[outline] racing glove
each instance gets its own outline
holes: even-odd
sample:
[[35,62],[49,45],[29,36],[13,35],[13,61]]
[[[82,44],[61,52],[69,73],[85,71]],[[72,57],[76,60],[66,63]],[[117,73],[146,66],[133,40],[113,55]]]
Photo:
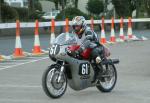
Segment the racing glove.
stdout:
[[66,49],[68,55],[75,58],[81,59],[80,50],[72,51],[69,50],[69,48]]

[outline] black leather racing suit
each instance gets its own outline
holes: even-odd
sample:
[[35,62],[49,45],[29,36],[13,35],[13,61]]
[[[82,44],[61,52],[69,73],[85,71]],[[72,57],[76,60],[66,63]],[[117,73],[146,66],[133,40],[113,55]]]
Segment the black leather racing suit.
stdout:
[[95,74],[94,78],[92,82],[93,82],[97,79],[95,78],[99,78],[99,74],[100,76],[102,72],[103,73],[104,71],[101,66],[102,65],[97,64],[96,61],[96,57],[98,57],[98,55],[101,59],[101,60],[105,59],[103,60],[107,59],[105,58],[104,47],[103,45],[99,43],[99,40],[97,34],[92,30],[88,27],[87,26],[80,37],[80,35],[78,36],[77,34],[78,44],[79,46],[80,44],[80,47],[78,51],[80,55],[82,53],[84,49],[89,48],[93,49],[92,50],[91,54],[90,55],[90,61],[93,67]]
[[98,55],[99,56],[102,58],[100,59],[104,58],[104,52],[103,54],[104,50],[103,44],[102,46],[99,42],[99,40],[97,34],[92,30],[88,27],[87,26],[83,32],[84,33],[78,36],[77,34],[78,44],[80,45],[79,52],[80,53],[82,53],[83,50],[87,48],[91,48],[92,50],[92,51],[90,55],[90,59],[95,61],[95,59]]

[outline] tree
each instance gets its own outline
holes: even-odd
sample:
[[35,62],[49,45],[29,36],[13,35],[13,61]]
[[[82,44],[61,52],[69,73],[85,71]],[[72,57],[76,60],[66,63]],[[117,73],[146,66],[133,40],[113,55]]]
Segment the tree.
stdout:
[[98,15],[102,12],[104,11],[104,5],[102,1],[98,0],[88,0],[87,6],[86,9],[92,14]]
[[3,4],[4,4],[4,0],[0,0],[0,3]]
[[[64,8],[66,8],[67,3],[70,2],[73,4],[73,7],[78,8],[78,1],[80,0],[70,0],[72,1],[66,0],[48,0],[46,1],[50,1],[54,3],[55,5],[55,9],[59,10],[58,9],[59,4],[60,5],[63,11]],[[72,6],[71,5],[71,7],[72,7]]]
[[78,0],[75,0],[75,8],[78,8]]
[[[144,0],[146,11],[147,12],[149,19],[150,17],[150,0]],[[148,23],[147,22],[147,27],[150,28],[150,24]]]
[[36,10],[42,11],[42,6],[40,2],[38,1],[36,2],[34,2],[35,11]]
[[67,0],[48,0],[46,1],[50,1],[54,3],[55,5],[55,9],[59,10],[58,9],[58,6],[61,5],[62,6],[62,10],[63,9],[67,2]]
[[116,12],[117,13],[119,17],[125,17],[132,16],[133,9],[134,11],[136,7],[135,3],[136,5],[136,3],[134,2],[139,1],[141,0],[112,0],[112,2],[115,8]]
[[90,19],[89,16],[84,13],[78,9],[74,7],[69,7],[67,8],[66,8],[57,15],[56,19],[58,20],[62,20],[63,15],[64,16],[63,12],[65,12],[65,18],[69,18],[70,20],[74,18],[75,16],[80,15],[84,16],[86,19]]
[[2,5],[1,9],[2,13],[1,11],[2,17],[2,21],[4,22],[8,22],[10,19],[10,21],[14,21],[14,20],[18,19],[19,15],[18,17],[18,13],[14,8],[4,4],[5,5]]
[[[42,6],[40,2],[38,1],[40,0],[28,0],[29,4],[28,5],[29,9],[28,7],[28,19],[39,19],[40,18],[40,14],[38,13],[41,13],[42,9]],[[21,14],[20,12],[19,14]],[[25,11],[24,10],[24,12],[25,12]],[[21,18],[21,15],[20,16]]]
[[4,0],[0,0],[0,23],[2,20],[2,5],[4,4]]
[[55,6],[55,7],[58,11],[59,0],[47,0],[53,2],[54,2]]
[[1,22],[6,22],[10,21],[14,20],[13,21],[17,19],[18,19],[18,14],[16,10],[12,7],[11,7],[4,2],[4,0],[0,0],[0,22],[3,21]]
[[149,18],[150,16],[150,0],[144,0],[144,1],[146,5],[145,6],[148,16]]
[[42,11],[42,7],[39,1],[40,0],[28,0],[29,2],[29,6],[28,6],[31,11],[37,10]]
[[33,10],[34,8],[33,2],[35,1],[32,0],[28,0],[29,3],[28,4],[29,9]]

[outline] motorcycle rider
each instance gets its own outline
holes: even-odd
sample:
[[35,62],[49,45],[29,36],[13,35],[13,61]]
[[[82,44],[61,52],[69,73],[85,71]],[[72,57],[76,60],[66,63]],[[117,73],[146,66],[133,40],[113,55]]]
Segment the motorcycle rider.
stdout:
[[[92,62],[92,59],[97,65],[98,68],[99,64],[101,61],[106,59],[106,54],[105,56],[104,50],[106,49],[103,45],[99,43],[99,40],[97,34],[92,30],[91,29],[91,28],[87,26],[85,18],[82,16],[77,16],[73,18],[72,22],[72,26],[74,34],[76,34],[77,40],[78,38],[77,42],[78,40],[78,45],[80,45],[80,48],[76,51],[74,51],[70,53],[73,57],[77,58],[81,58],[81,55],[80,55],[83,51],[84,50],[87,48],[91,48],[92,50],[91,54],[90,55],[90,59],[91,61],[89,62]],[[97,74],[97,69],[96,72]]]

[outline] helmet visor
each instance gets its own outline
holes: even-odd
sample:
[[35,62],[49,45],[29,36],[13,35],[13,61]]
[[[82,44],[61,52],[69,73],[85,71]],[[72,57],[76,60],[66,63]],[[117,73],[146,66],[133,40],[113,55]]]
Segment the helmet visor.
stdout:
[[81,30],[82,26],[80,25],[74,25],[72,26],[74,31],[77,33]]

